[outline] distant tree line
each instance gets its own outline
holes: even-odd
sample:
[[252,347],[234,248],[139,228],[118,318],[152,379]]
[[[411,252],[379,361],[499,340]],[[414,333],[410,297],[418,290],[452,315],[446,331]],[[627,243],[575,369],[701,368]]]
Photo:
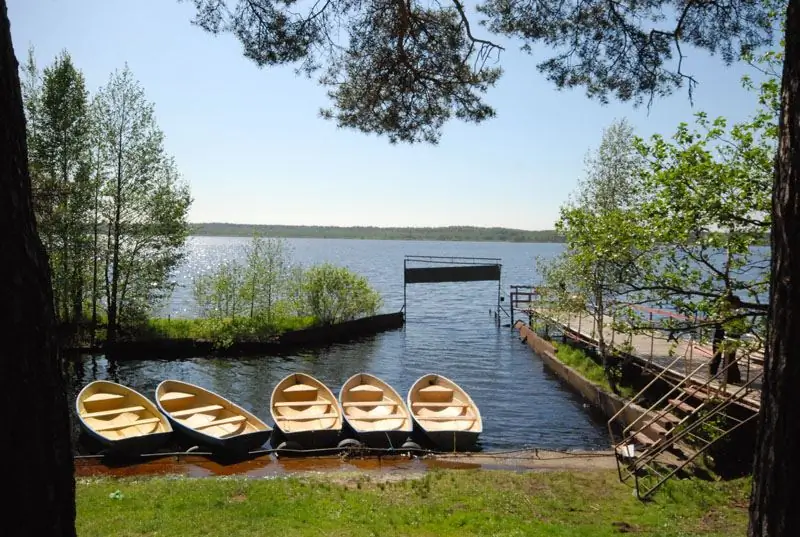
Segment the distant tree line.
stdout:
[[74,328],[88,320],[94,328],[100,318],[106,319],[106,339],[115,340],[120,324],[140,321],[158,300],[171,291],[170,273],[183,258],[182,246],[188,233],[186,216],[191,200],[188,187],[180,178],[174,161],[164,150],[164,135],[156,123],[153,105],[146,100],[143,90],[128,68],[113,73],[106,85],[90,96],[83,76],[65,50],[40,73],[30,49],[27,62],[22,71],[22,89],[27,122],[29,165],[38,230],[48,256],[51,270],[55,313],[62,326]]
[[257,225],[224,223],[190,223],[190,234],[200,236],[250,236],[257,234],[268,237],[283,238],[325,238],[383,240],[471,241],[523,242],[538,243],[554,243],[563,242],[563,237],[554,230],[544,230],[534,231],[497,227],[452,226],[444,227],[381,227],[359,226],[347,227],[323,226]]

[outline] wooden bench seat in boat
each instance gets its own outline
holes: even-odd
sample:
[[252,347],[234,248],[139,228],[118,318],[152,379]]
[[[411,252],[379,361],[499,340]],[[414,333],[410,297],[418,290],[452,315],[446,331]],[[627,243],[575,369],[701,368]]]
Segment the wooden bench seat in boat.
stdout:
[[449,407],[462,407],[462,408],[471,406],[467,403],[454,401],[452,402],[412,402],[412,407],[440,407],[444,408]]
[[351,402],[346,402],[342,403],[343,408],[354,407],[364,407],[387,406],[397,406],[400,404],[397,402],[386,400],[381,400],[379,401],[373,401]]
[[84,399],[84,403],[89,402],[95,402],[109,400],[113,400],[120,399],[125,397],[125,395],[113,393],[99,392]]
[[473,421],[478,418],[475,416],[421,416],[417,415],[417,420],[442,421]]
[[198,413],[210,412],[211,411],[220,410],[224,408],[223,406],[214,404],[202,407],[199,407],[182,410],[171,412],[172,417],[181,417],[190,415]]
[[295,384],[289,387],[282,390],[285,393],[310,392],[315,392],[318,390],[316,387],[305,384],[299,383],[300,384]]
[[278,416],[278,420],[295,421],[312,420],[317,419],[334,418],[338,417],[338,413],[324,413],[326,414],[308,415]]
[[144,406],[133,406],[129,407],[107,410],[88,413],[82,415],[83,418],[94,418],[110,416],[121,414],[127,412],[135,412],[145,410]]
[[373,416],[369,415],[357,416],[348,416],[349,420],[360,421],[377,421],[389,419],[406,419],[406,416],[402,414],[389,414],[391,415]]
[[186,399],[195,397],[195,394],[182,392],[176,392],[170,392],[160,397],[160,401],[168,401]]
[[274,407],[289,407],[306,406],[327,405],[331,404],[330,401],[319,399],[309,401],[292,401],[278,402],[274,403]]
[[160,421],[160,419],[156,417],[157,418],[148,418],[130,422],[116,423],[94,427],[94,430],[99,432],[104,431],[108,431],[148,424],[156,423]]
[[231,417],[213,421],[206,423],[194,426],[195,429],[202,429],[225,424],[242,422],[246,420],[247,417],[239,415],[240,416],[233,416]]
[[420,393],[442,393],[440,394],[447,393],[455,393],[452,389],[444,386],[436,385],[430,385],[419,390]]
[[372,392],[383,393],[383,390],[380,388],[375,386],[364,384],[362,384],[349,389],[349,392]]

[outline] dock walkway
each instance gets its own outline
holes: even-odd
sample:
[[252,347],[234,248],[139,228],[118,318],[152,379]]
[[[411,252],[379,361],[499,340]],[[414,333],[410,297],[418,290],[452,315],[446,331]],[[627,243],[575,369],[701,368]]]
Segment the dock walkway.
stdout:
[[[619,332],[613,329],[613,318],[604,315],[604,333],[606,344],[627,354],[639,362],[642,367],[658,371],[667,370],[664,374],[674,382],[678,382],[689,376],[687,383],[699,385],[706,383],[709,378],[709,370],[707,366],[713,356],[711,346],[702,344],[685,337],[673,339],[657,329],[634,333]],[[587,314],[560,312],[531,303],[516,310],[538,319],[556,328],[569,338],[597,346],[597,327],[594,317]],[[753,353],[738,360],[743,384],[760,374],[763,368],[763,355]],[[752,386],[742,398],[741,403],[756,411],[760,409],[761,379],[754,381]],[[734,394],[739,386],[723,384],[713,381],[711,387]]]

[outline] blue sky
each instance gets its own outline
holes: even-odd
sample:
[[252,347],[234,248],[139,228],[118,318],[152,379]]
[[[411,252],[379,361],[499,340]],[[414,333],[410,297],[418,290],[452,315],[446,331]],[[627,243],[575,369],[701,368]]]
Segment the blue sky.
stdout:
[[46,65],[65,47],[84,74],[91,92],[105,84],[111,72],[127,63],[155,105],[158,122],[166,134],[168,151],[175,156],[182,175],[190,183],[194,199],[189,220],[270,224],[409,226],[472,225],[540,229],[551,228],[563,203],[582,174],[584,154],[599,143],[603,128],[616,118],[627,117],[640,135],[669,134],[697,110],[741,120],[754,110],[755,97],[740,88],[739,80],[747,67],[725,67],[721,60],[690,50],[685,65],[700,81],[692,108],[684,91],[656,102],[650,110],[617,103],[604,106],[586,98],[582,90],[558,91],[534,69],[545,50],[532,57],[517,50],[513,41],[500,59],[506,73],[487,98],[499,113],[496,118],[478,126],[456,122],[448,123],[439,146],[392,146],[384,138],[338,129],[334,123],[320,119],[317,111],[328,103],[323,89],[310,79],[295,76],[291,68],[260,69],[242,56],[240,44],[229,36],[214,37],[191,25],[193,5],[169,0],[8,0],[12,34],[17,57],[23,62],[29,45],[34,45],[40,67]]

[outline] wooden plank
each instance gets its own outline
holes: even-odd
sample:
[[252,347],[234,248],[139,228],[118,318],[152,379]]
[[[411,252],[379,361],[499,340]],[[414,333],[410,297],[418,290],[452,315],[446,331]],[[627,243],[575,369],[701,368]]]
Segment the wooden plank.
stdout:
[[195,394],[187,393],[183,392],[179,392],[169,392],[160,397],[160,401],[168,401],[192,398],[196,396]]
[[203,429],[215,426],[222,425],[230,423],[235,423],[239,422],[246,421],[246,417],[241,415],[237,416],[234,416],[206,423],[199,425],[193,427],[196,429]]
[[322,399],[317,399],[312,401],[296,401],[278,402],[274,403],[274,407],[298,407],[307,406],[328,405],[332,404],[330,401]]
[[690,414],[696,410],[696,408],[682,401],[674,399],[668,399],[668,403],[672,406],[688,414]]
[[436,385],[430,385],[419,390],[420,393],[453,393],[452,389],[447,387]]
[[94,428],[95,431],[99,432],[122,429],[126,428],[155,423],[161,421],[159,418],[149,418],[131,422],[119,423],[114,423],[107,425],[102,425]]
[[342,406],[346,408],[351,407],[364,407],[387,406],[398,406],[399,403],[386,400],[381,401],[375,401],[353,402],[348,402],[342,403]]
[[449,407],[467,407],[472,406],[468,403],[454,402],[412,402],[412,407],[440,407],[444,408]]
[[93,402],[109,400],[113,400],[123,398],[126,396],[121,394],[100,392],[92,395],[84,399],[84,403],[89,402]]
[[220,405],[215,404],[202,407],[198,407],[172,412],[170,413],[174,417],[180,417],[187,416],[199,413],[209,412],[223,409],[224,407]]
[[354,387],[347,391],[354,392],[378,392],[382,393],[383,391],[382,389],[371,385],[362,384]]
[[402,419],[406,419],[406,416],[399,414],[390,414],[392,415],[376,416],[352,416],[348,415],[348,418],[353,421],[373,421]]
[[325,414],[317,415],[299,416],[278,416],[277,418],[278,420],[293,421],[298,421],[320,419],[335,418],[339,415],[335,413],[327,413]]
[[94,418],[110,416],[121,414],[127,412],[136,412],[141,411],[146,409],[142,406],[132,406],[128,407],[108,410],[88,413],[82,415],[83,418]]
[[427,421],[473,421],[477,420],[477,416],[421,416],[417,415],[416,418],[420,421],[426,420]]
[[282,390],[282,391],[286,393],[303,392],[315,392],[319,389],[317,387],[305,384],[300,383],[293,385]]

